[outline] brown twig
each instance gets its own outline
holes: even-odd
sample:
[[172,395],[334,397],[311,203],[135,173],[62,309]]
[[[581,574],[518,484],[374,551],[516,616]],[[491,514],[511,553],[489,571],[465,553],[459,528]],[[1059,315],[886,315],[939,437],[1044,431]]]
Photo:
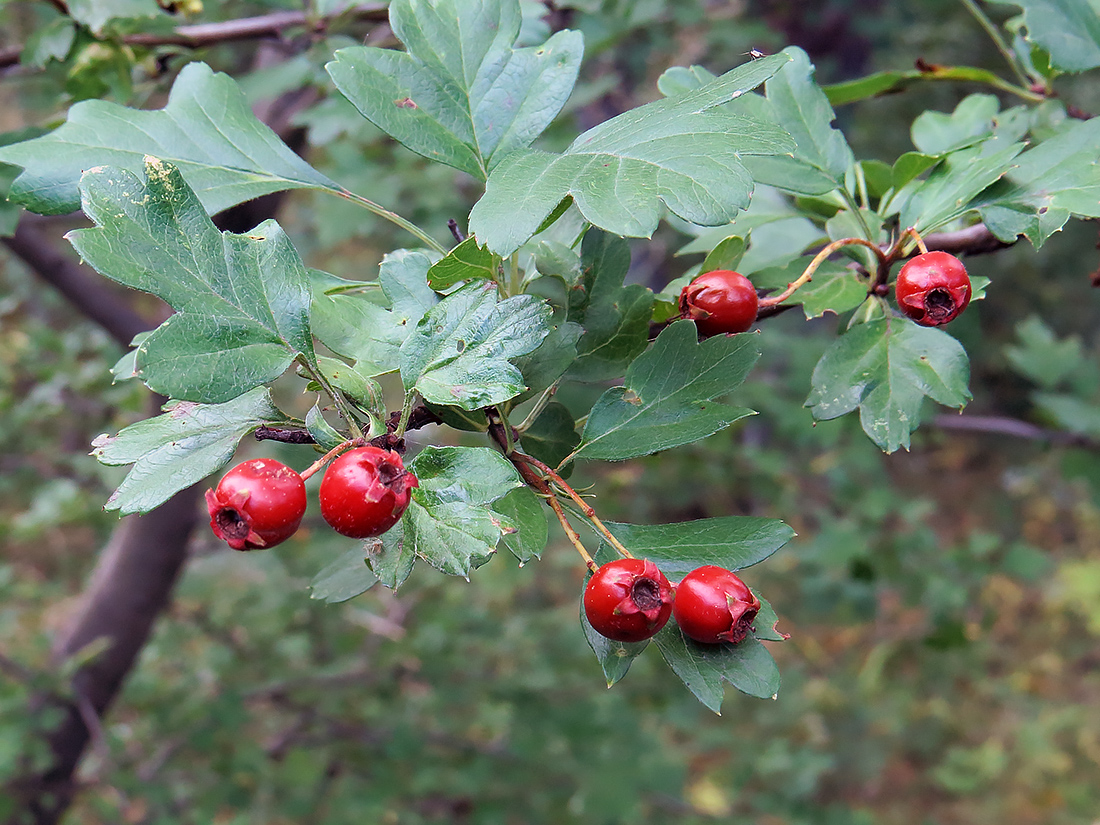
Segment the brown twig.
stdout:
[[[307,27],[314,31],[324,31],[335,18],[346,17],[383,23],[388,19],[387,5],[383,3],[365,3],[326,17],[315,17],[300,11],[283,11],[252,17],[209,23],[182,25],[167,33],[134,33],[120,38],[124,44],[151,48],[161,46],[177,46],[194,49],[229,42],[280,36],[288,29]],[[0,69],[17,64],[24,46],[13,46],[0,51]]]

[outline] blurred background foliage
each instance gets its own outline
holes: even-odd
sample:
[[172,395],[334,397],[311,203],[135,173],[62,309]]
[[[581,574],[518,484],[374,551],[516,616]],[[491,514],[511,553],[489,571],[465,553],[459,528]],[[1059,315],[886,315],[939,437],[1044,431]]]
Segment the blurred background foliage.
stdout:
[[[884,457],[850,417],[814,425],[803,403],[813,366],[835,333],[835,317],[807,323],[794,311],[762,324],[763,358],[738,398],[761,414],[697,445],[623,464],[579,467],[573,482],[595,488],[605,518],[643,523],[733,514],[783,517],[800,535],[747,578],[770,596],[791,641],[770,646],[784,677],[776,702],[729,693],[721,718],[708,713],[649,651],[610,692],[576,622],[582,569],[557,539],[526,568],[503,556],[466,582],[420,568],[397,594],[378,587],[342,606],[311,601],[307,582],[348,545],[328,530],[308,528],[271,553],[234,554],[201,529],[177,596],[81,768],[84,790],[67,822],[95,823],[685,823],[748,821],[770,825],[833,825],[1004,822],[1052,825],[1092,822],[1100,812],[1100,477],[1096,303],[1089,276],[1099,265],[1095,225],[1074,222],[1036,254],[1028,245],[966,261],[972,273],[993,279],[986,300],[952,326],[973,359],[971,414],[1006,416],[1036,424],[1033,438],[956,431],[930,408],[909,452]],[[100,508],[119,478],[87,455],[91,438],[145,416],[148,401],[140,386],[109,383],[118,346],[5,254],[0,259],[0,780],[46,758],[37,734],[55,720],[28,710],[32,692],[65,689],[48,665],[50,637],[70,617],[86,577],[117,519]],[[924,60],[1002,69],[994,47],[959,2],[576,0],[554,6],[524,2],[531,41],[564,24],[585,32],[587,51],[578,89],[547,145],[657,96],[655,79],[670,65],[702,64],[715,73],[791,43],[808,50],[823,84]],[[256,101],[310,85],[317,96],[294,120],[309,138],[311,161],[333,178],[446,237],[446,219],[464,217],[477,193],[460,175],[396,147],[326,88],[322,64],[345,42],[393,43],[386,27],[333,26],[325,35],[286,36],[278,62],[256,70],[254,43],[150,52],[89,39],[57,44],[59,15],[48,2],[0,3],[0,45],[36,43],[41,67],[0,77],[0,128],[50,126],[74,100],[101,95],[131,105],[159,105],[174,71],[194,56],[235,74]],[[408,242],[384,224],[335,200],[295,194],[280,217],[310,263],[348,277],[372,277],[382,253]],[[843,107],[837,120],[860,157],[888,160],[910,148],[909,123],[926,107],[949,112],[974,87],[928,83],[899,95]],[[666,225],[652,241],[635,243],[632,277],[659,289],[698,260],[672,256],[685,239]],[[208,4],[195,19],[206,21],[296,7],[290,2]],[[1085,111],[1100,111],[1100,86],[1068,76],[1058,90]],[[304,468],[309,451],[266,443],[242,448]],[[283,407],[304,414],[310,399],[283,397]],[[426,431],[425,441],[460,437],[451,431]]]

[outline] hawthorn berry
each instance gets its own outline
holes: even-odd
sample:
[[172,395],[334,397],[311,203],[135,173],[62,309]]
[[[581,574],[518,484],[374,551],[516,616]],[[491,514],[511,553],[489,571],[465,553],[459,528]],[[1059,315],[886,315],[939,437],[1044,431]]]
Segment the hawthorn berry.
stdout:
[[685,635],[698,642],[711,644],[725,641],[735,644],[745,639],[762,604],[738,576],[726,569],[711,564],[690,571],[676,587],[676,599],[672,610],[676,621]]
[[417,478],[405,469],[399,454],[371,446],[364,446],[349,451],[336,458],[326,470],[319,489],[320,506],[323,518],[337,533],[354,538],[365,538],[380,535],[394,526],[401,517],[409,503],[411,489],[418,486]]
[[621,559],[603,564],[590,578],[583,595],[583,604],[586,617],[594,629],[603,636],[621,642],[638,642],[652,637],[666,624],[672,612],[673,590],[668,580],[652,561],[639,559]]
[[948,323],[960,314],[969,303],[972,292],[971,283],[965,268],[957,257],[942,251],[933,251],[915,256],[904,265],[899,273],[895,288],[897,302],[902,312],[919,324],[925,326],[938,326]]
[[305,486],[301,476],[291,468],[275,460],[262,458],[243,462],[230,470],[213,490],[207,490],[205,495],[213,532],[235,550],[248,550],[275,546],[293,535],[299,527],[307,505]]
[[747,331],[756,319],[758,308],[757,292],[749,279],[739,273],[728,270],[714,270],[700,275],[682,289],[679,299],[681,317],[694,320],[700,333],[709,336],[725,333],[738,333]]

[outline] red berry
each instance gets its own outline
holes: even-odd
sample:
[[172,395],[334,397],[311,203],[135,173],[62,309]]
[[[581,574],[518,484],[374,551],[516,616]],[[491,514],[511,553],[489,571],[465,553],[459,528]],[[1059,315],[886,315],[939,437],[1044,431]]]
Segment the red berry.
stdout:
[[602,565],[591,577],[585,589],[583,599],[585,614],[592,627],[603,636],[621,642],[638,642],[652,637],[666,624],[672,611],[673,591],[669,582],[652,561],[639,559],[620,559]]
[[749,329],[757,318],[758,296],[752,284],[744,275],[728,270],[713,270],[699,276],[681,290],[679,305],[682,317],[694,320],[700,333],[709,336],[725,333],[740,333]]
[[706,565],[691,571],[677,586],[673,612],[677,623],[685,635],[698,642],[707,643],[731,642],[735,644],[743,640],[751,628],[752,623],[761,607],[761,603],[737,575],[721,567]]
[[275,546],[293,535],[300,525],[307,503],[304,482],[297,472],[278,461],[260,458],[244,462],[231,469],[221,480],[215,490],[207,490],[205,494],[213,532],[236,550],[248,550]]
[[340,534],[355,538],[363,538],[381,535],[395,525],[408,506],[411,488],[419,486],[415,475],[405,470],[399,454],[371,446],[364,446],[346,452],[333,461],[326,471],[319,489],[321,512],[327,523]]
[[918,255],[907,262],[902,268],[898,276],[895,289],[896,299],[901,310],[909,317],[923,326],[938,326],[948,323],[960,314],[968,305],[972,293],[971,284],[966,269],[958,258],[946,252],[934,251]]

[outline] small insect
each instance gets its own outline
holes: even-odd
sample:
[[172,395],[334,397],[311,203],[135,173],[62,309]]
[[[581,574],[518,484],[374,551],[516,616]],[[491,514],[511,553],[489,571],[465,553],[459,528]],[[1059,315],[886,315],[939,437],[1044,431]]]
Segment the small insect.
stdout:
[[767,53],[759,50],[755,48],[752,48],[746,53],[750,58],[754,60],[767,56]]

